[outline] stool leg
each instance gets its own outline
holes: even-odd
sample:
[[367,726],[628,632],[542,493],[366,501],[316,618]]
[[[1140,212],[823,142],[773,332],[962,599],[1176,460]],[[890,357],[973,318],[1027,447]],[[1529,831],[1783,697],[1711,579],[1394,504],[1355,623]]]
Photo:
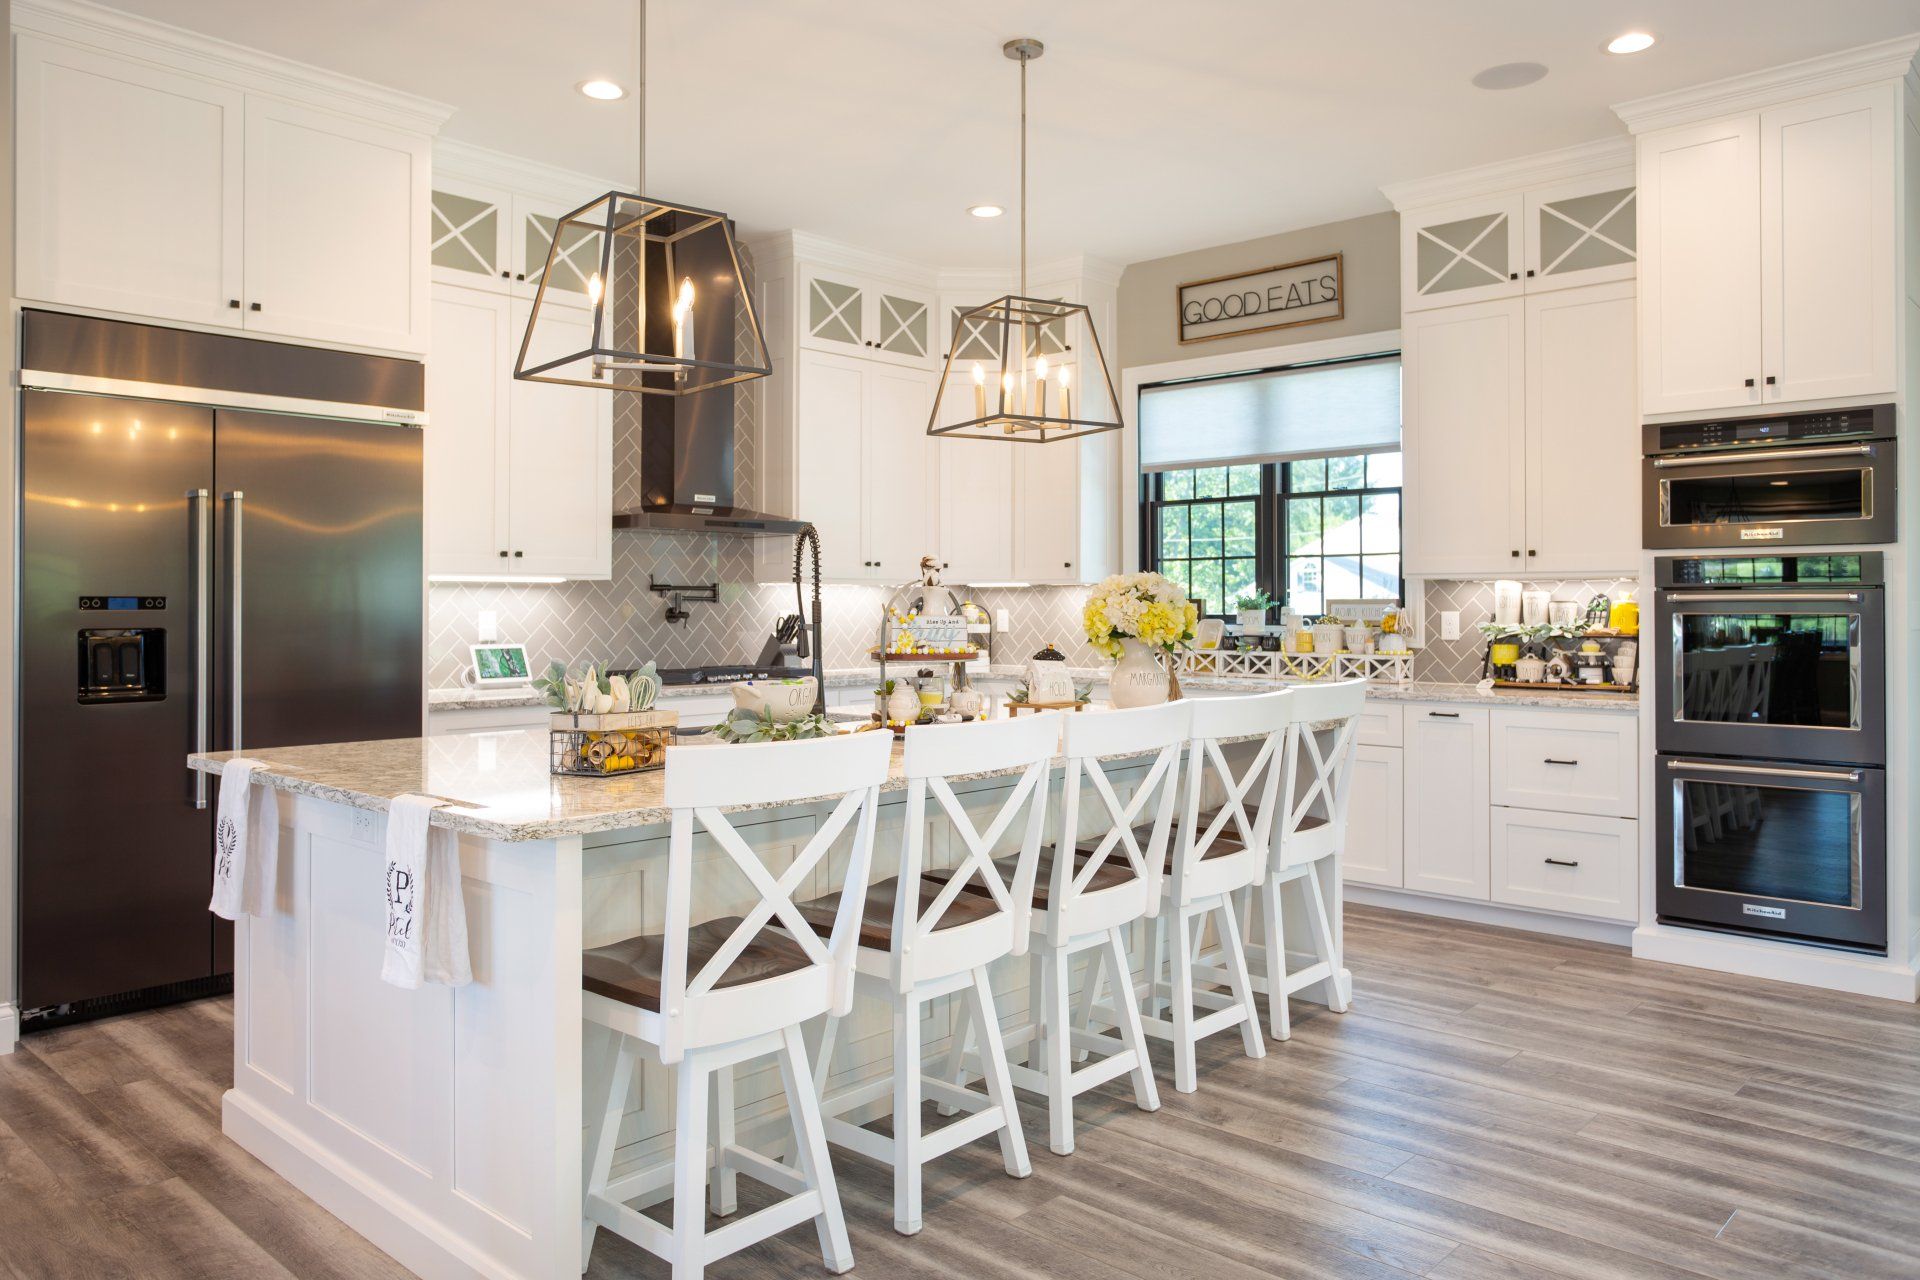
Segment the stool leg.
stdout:
[[[594,1083],[601,1107],[592,1142],[586,1155],[583,1182],[583,1194],[588,1198],[603,1194],[607,1184],[619,1128],[631,1090],[634,1061],[633,1042],[624,1034],[608,1030],[609,1040],[603,1060],[602,1079]],[[581,1270],[587,1269],[597,1225],[591,1218],[585,1218],[582,1227]]]
[[788,1027],[783,1034],[783,1049],[779,1057],[782,1078],[796,1134],[797,1159],[800,1173],[821,1196],[822,1211],[815,1221],[826,1269],[836,1275],[852,1269],[853,1257],[830,1159],[818,1099],[808,1076],[804,1045],[798,1027]]
[[1057,1155],[1071,1155],[1074,1149],[1071,1072],[1071,1042],[1067,1020],[1069,1013],[1068,987],[1069,965],[1067,955],[1050,950],[1045,953],[1042,965],[1044,1046],[1042,1052],[1048,1092],[1050,1149]]
[[1045,991],[1046,952],[1035,946],[1029,953],[1029,978],[1027,992],[1027,1005],[1029,1018],[1034,1031],[1025,1044],[1025,1064],[1032,1068],[1045,1070],[1044,1040],[1046,1034]]
[[895,994],[893,1002],[893,1148],[894,1226],[898,1234],[912,1236],[922,1228],[921,1071],[920,1001],[912,991]]
[[711,1131],[715,1160],[710,1179],[709,1193],[712,1212],[721,1217],[729,1216],[737,1210],[737,1173],[726,1163],[728,1150],[736,1143],[735,1123],[734,1066],[729,1065],[716,1069],[714,1078]]
[[1245,1018],[1240,1027],[1245,1053],[1251,1058],[1265,1057],[1264,1039],[1247,963],[1236,907],[1229,896],[1223,899],[1218,910],[1221,947],[1224,955],[1232,992],[1245,1011]]
[[[966,999],[956,1000],[955,1018],[939,1079],[964,1088],[966,1078],[965,1056],[971,1028],[972,1002]],[[937,1104],[937,1113],[943,1117],[949,1117],[958,1113],[958,1107],[944,1101]],[[985,1067],[984,1046],[981,1059]]]
[[706,1211],[708,1090],[710,1071],[698,1053],[689,1053],[677,1067],[676,1124],[671,1268],[673,1280],[698,1280],[704,1273],[704,1233]]
[[1123,1012],[1124,1018],[1119,1030],[1124,1041],[1130,1045],[1137,1057],[1136,1067],[1132,1073],[1137,1105],[1144,1111],[1157,1111],[1160,1105],[1149,1052],[1130,971],[1126,966],[1124,945],[1119,929],[1109,930],[1107,945],[1113,958],[1114,1005]]
[[[1075,1001],[1075,1009],[1071,1025],[1074,1029],[1091,1030],[1093,1012],[1098,994],[1105,949],[1101,948],[1091,954],[1084,969],[1081,989]],[[1090,1049],[1076,1048],[1072,1056],[1075,1063],[1085,1063],[1090,1057]]]
[[1310,928],[1316,939],[1316,949],[1320,958],[1328,963],[1331,972],[1323,984],[1328,1008],[1335,1012],[1345,1012],[1348,1004],[1340,988],[1339,975],[1341,961],[1334,938],[1320,878],[1321,865],[1331,868],[1335,863],[1329,858],[1315,865],[1304,880],[1308,899]]
[[1189,929],[1203,919],[1191,916],[1185,908],[1175,906],[1170,912],[1172,931],[1168,944],[1172,971],[1171,985],[1175,1088],[1182,1093],[1193,1093],[1197,1087],[1196,1039],[1194,1033],[1194,996],[1192,951],[1190,946]]
[[983,965],[973,970],[973,982],[961,1003],[962,1011],[971,1006],[973,1017],[980,1027],[980,1052],[985,1086],[993,1105],[1001,1109],[1003,1124],[998,1136],[1006,1169],[1011,1177],[1024,1178],[1030,1175],[1031,1168],[1016,1100],[1009,1074],[1005,1048],[986,969]]
[[1148,930],[1147,961],[1144,970],[1146,980],[1145,1001],[1145,1011],[1148,1016],[1159,1016],[1161,1002],[1157,994],[1164,970],[1166,937],[1165,916],[1168,908],[1163,905],[1161,910],[1149,917],[1147,925]]
[[1287,973],[1284,918],[1281,885],[1274,876],[1270,875],[1263,879],[1261,900],[1265,924],[1265,962],[1268,990],[1270,1033],[1273,1038],[1284,1041],[1290,1038],[1290,1018],[1286,985]]

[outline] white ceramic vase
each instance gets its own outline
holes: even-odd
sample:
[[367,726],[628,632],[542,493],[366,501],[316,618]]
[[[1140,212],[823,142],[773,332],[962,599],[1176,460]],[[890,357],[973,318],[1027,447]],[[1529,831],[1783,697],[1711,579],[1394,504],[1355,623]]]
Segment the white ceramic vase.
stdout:
[[1111,677],[1109,699],[1112,706],[1121,709],[1161,704],[1168,700],[1170,683],[1168,671],[1151,648],[1137,639],[1122,638],[1123,655],[1117,662]]

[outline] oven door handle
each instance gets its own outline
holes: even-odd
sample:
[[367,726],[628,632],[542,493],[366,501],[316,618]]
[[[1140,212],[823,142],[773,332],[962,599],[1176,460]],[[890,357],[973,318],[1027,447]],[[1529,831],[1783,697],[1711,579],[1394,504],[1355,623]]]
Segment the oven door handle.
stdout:
[[1858,592],[1829,592],[1817,591],[1757,593],[1738,589],[1723,592],[1685,593],[1665,593],[1662,598],[1668,603],[1710,603],[1727,607],[1728,612],[1747,612],[1759,609],[1772,602],[1840,602],[1859,603],[1863,598]]
[[1839,781],[1858,783],[1863,776],[1860,770],[1830,770],[1791,768],[1774,766],[1742,766],[1699,761],[1668,760],[1667,767],[1672,772],[1692,771],[1827,781]]
[[1852,456],[1874,456],[1878,450],[1871,444],[1813,447],[1772,450],[1762,449],[1706,454],[1653,458],[1651,464],[1657,469],[1664,469],[1762,461],[1813,459]]

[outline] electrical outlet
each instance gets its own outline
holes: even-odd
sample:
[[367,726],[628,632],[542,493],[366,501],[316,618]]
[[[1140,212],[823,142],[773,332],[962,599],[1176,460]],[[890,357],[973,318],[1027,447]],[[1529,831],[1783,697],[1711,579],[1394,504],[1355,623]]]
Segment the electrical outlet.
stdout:
[[997,630],[1004,634],[1011,630],[1009,611],[1005,607],[995,610],[995,623]]
[[498,638],[497,629],[497,612],[493,610],[480,610],[477,615],[476,632],[477,642],[483,644],[495,642]]
[[1440,639],[1445,640],[1458,640],[1460,636],[1460,611],[1441,611],[1439,615],[1440,621]]

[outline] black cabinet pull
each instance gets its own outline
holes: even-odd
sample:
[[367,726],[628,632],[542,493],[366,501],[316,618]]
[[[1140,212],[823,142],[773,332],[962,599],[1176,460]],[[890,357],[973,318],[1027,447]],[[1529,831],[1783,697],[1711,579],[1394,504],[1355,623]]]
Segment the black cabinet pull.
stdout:
[[1764,378],[1765,384],[1771,386],[1776,384],[1776,377],[1772,375],[1769,375]]
[[1549,857],[1544,859],[1545,864],[1566,867],[1577,867],[1580,863],[1576,860],[1562,860]]
[[234,299],[230,299],[228,305],[232,309],[240,309],[242,304],[240,300],[236,298]]
[[1578,759],[1571,760],[1567,760],[1552,758],[1544,758],[1543,764],[1558,766],[1578,766]]
[[501,278],[511,278],[511,272],[503,269],[500,273]]
[[1510,553],[1513,558],[1520,558],[1520,551],[1517,549],[1513,549]]
[[1533,278],[1536,273],[1534,269],[1528,269],[1525,275],[1529,278]]
[[1430,711],[1428,714],[1430,718],[1446,718],[1459,719],[1459,713]]
[[1533,549],[1528,549],[1527,554],[1529,557],[1533,557],[1537,556],[1537,550]]
[[509,554],[508,550],[502,549],[498,553],[501,558],[507,558]]
[[261,312],[263,308],[261,303],[257,301],[251,303],[249,309],[253,312]]
[[524,553],[522,550],[516,550],[512,553],[515,558],[519,558],[523,557]]
[[1517,272],[1510,272],[1509,279],[1511,280],[1518,280],[1519,276]]
[[1751,378],[1746,378],[1744,381],[1744,387],[1751,388],[1755,386],[1755,379]]
[[1072,568],[1072,562],[1063,562],[1063,568],[1070,569]]
[[526,278],[525,273],[515,273],[514,280],[524,282]]

